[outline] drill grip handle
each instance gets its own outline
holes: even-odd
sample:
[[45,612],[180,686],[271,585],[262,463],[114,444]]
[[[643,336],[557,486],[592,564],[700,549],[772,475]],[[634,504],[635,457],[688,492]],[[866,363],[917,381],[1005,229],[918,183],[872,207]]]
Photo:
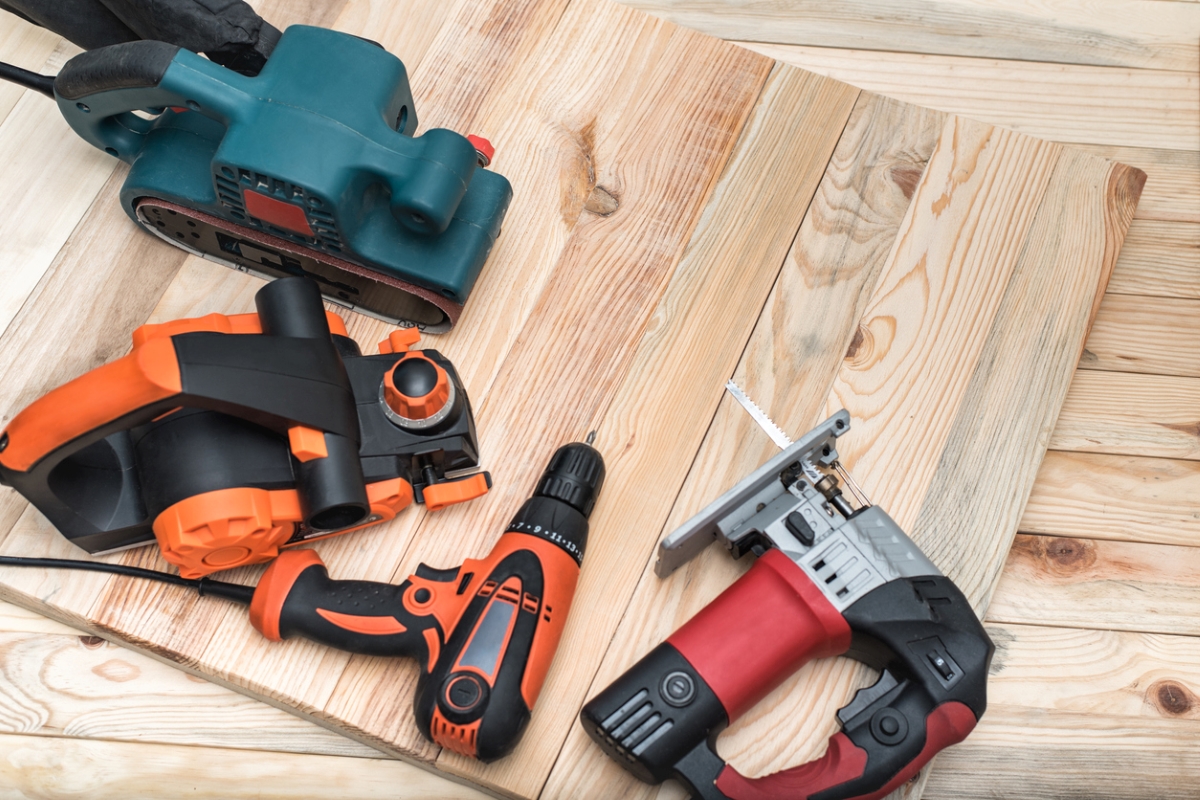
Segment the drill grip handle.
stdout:
[[405,604],[413,604],[411,580],[398,585],[367,581],[331,580],[320,557],[313,550],[291,550],[281,553],[264,574],[256,589],[251,603],[250,618],[253,626],[272,642],[298,636],[349,652],[386,656],[412,656],[425,663],[430,650],[428,637],[441,638],[433,615],[413,613]]

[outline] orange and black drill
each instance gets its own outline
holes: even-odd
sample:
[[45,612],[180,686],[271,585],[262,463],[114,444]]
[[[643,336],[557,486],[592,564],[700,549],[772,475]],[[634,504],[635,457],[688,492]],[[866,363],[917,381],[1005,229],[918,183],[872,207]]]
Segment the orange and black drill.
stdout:
[[401,584],[331,579],[315,550],[286,550],[275,559],[255,587],[103,563],[66,560],[0,557],[0,565],[71,568],[117,573],[196,588],[203,595],[214,595],[250,605],[250,623],[271,641],[298,636],[350,652],[381,656],[408,656],[416,659],[422,671],[414,701],[415,717],[424,736],[453,751],[488,763],[509,753],[520,739],[550,666],[572,601],[588,534],[588,519],[606,472],[601,455],[586,443],[572,443],[557,449],[531,497],[521,506],[491,552],[483,560],[468,559],[460,567],[438,570],[422,564]]

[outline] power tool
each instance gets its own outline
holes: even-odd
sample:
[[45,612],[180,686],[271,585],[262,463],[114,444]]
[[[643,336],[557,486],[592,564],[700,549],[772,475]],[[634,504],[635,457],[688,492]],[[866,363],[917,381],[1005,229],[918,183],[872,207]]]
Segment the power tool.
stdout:
[[18,490],[72,542],[90,553],[104,553],[157,541],[165,558],[189,577],[268,560],[284,548],[391,519],[415,499],[433,510],[482,495],[490,488],[490,475],[479,470],[479,447],[469,398],[452,364],[435,350],[411,350],[419,335],[413,327],[395,331],[380,345],[381,355],[363,356],[339,316],[325,312],[317,286],[307,278],[286,278],[266,284],[255,296],[257,313],[229,316],[215,314],[137,328],[131,353],[77,378],[43,396],[14,417],[0,436],[0,482]]
[[[74,56],[53,79],[1,64],[0,76],[53,97],[69,125],[92,145],[131,165],[119,199],[131,219],[163,240],[190,253],[265,278],[308,275],[330,301],[395,324],[413,325],[430,334],[448,331],[456,321],[498,234],[513,191],[507,179],[485,168],[495,152],[487,140],[433,128],[416,137],[417,117],[404,64],[377,44],[352,35],[317,27],[291,26],[278,38],[260,36],[255,50],[239,49],[233,67],[270,53],[258,74],[242,74],[172,43],[146,40],[110,44]],[[186,42],[186,25],[169,29]]]
[[551,664],[571,605],[588,535],[588,519],[606,474],[602,456],[587,443],[571,443],[556,450],[530,498],[522,505],[491,552],[481,560],[469,559],[455,569],[434,569],[422,564],[401,584],[329,579],[320,557],[310,549],[285,551],[270,565],[255,588],[205,578],[190,580],[166,573],[118,565],[67,560],[0,557],[0,565],[70,568],[117,573],[192,587],[202,593],[249,604],[251,625],[272,641],[298,636],[354,653],[414,657],[422,668],[413,705],[418,726],[427,738],[455,752],[487,762],[508,754],[520,739]]
[[[582,708],[581,723],[603,750],[637,778],[653,784],[674,777],[702,800],[879,800],[913,777],[937,752],[966,738],[986,709],[986,679],[994,647],[961,591],[931,563],[886,513],[870,503],[838,460],[835,440],[850,429],[850,415],[843,409],[794,444],[732,383],[730,389],[784,450],[696,515],[661,542],[655,572],[663,578],[717,539],[737,558],[752,551],[758,560],[739,580]],[[841,727],[820,759],[758,778],[745,778],[717,755],[715,744],[720,732],[811,659],[838,655],[854,658],[881,672],[875,685],[861,690],[837,714]],[[857,509],[841,492],[839,474],[859,501]]]

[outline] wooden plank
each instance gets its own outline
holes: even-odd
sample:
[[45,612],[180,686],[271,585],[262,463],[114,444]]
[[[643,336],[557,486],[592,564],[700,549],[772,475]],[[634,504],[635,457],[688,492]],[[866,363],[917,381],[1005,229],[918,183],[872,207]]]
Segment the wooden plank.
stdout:
[[[1097,299],[1097,281],[1102,288],[1114,261],[1140,190],[1140,173],[1089,161],[1073,150],[1060,160],[1054,193],[1045,199],[995,323],[978,370],[974,371],[951,435],[937,465],[937,476],[911,527],[914,538],[982,612],[997,577],[1002,555],[1019,520],[1022,498],[1028,496],[1049,433],[1067,390],[1063,382],[1052,380],[1073,364]],[[939,414],[951,415],[955,407],[945,394],[927,396],[912,416],[937,408]],[[990,464],[986,490],[966,475],[973,465]],[[1116,214],[1087,197],[1096,192],[1121,199]],[[1083,260],[1092,271],[1070,269],[1082,247],[1093,248]],[[903,468],[888,475],[905,474],[905,492],[916,489],[911,473]],[[969,558],[960,546],[963,536],[976,543]],[[905,516],[903,506],[888,504],[898,522]],[[980,558],[980,546],[990,546],[992,558]],[[1017,429],[1024,439],[1012,440]],[[890,426],[884,435],[895,436]]]
[[1002,706],[1169,721],[1189,720],[1200,722],[1200,639],[1190,636],[1174,636],[1136,632],[1077,629],[1020,625],[988,624],[987,629],[997,648],[992,664],[988,688],[989,710]]
[[1177,545],[1194,545],[1200,538],[1200,463],[1158,458],[1049,451],[1043,463],[1020,524],[1021,531],[1049,535]]
[[0,732],[115,740],[364,757],[379,756],[375,751],[291,715],[94,636],[3,631],[0,636]]
[[[1067,388],[1061,378],[1075,361],[1129,225],[1145,176],[1138,170],[1101,161],[1069,149],[1058,159],[1051,187],[1030,230],[977,363],[969,362],[970,378],[960,401],[944,389],[921,397],[907,388],[911,380],[924,390],[927,378],[938,373],[925,366],[904,376],[893,390],[907,394],[899,409],[878,418],[895,421],[878,429],[881,440],[903,452],[902,459],[878,459],[872,451],[865,486],[870,486],[872,467],[892,481],[890,491],[903,493],[899,502],[884,495],[883,504],[923,550],[957,584],[981,616],[994,590],[1008,549]],[[919,797],[930,772],[925,769],[914,782],[897,793]],[[937,424],[923,428],[911,420],[936,408]],[[940,368],[944,370],[970,349],[958,343]],[[930,434],[946,436],[941,450],[930,447]],[[914,439],[903,445],[895,439],[907,427]],[[929,475],[928,492],[922,497],[921,471]],[[944,383],[953,389],[960,385],[948,370]],[[922,464],[912,453],[921,447],[928,448]],[[953,426],[944,426],[941,415],[953,416]],[[903,488],[895,488],[896,475],[904,475]],[[945,332],[939,332],[937,348],[944,345]],[[894,336],[892,347],[904,343],[904,337]],[[862,390],[865,404],[872,395]],[[858,378],[864,388],[874,384]]]
[[773,43],[1008,59],[1042,62],[1152,68],[1195,72],[1200,66],[1200,7],[1156,0],[1129,0],[1097,6],[1084,0],[1059,1],[1052,7],[1028,1],[999,4],[972,0],[929,0],[917,4],[903,0],[855,0],[833,4],[812,0],[789,0],[784,5],[770,0],[626,0],[626,4],[720,38]]
[[[886,261],[946,118],[940,114],[871,95],[861,96],[825,172],[813,202],[733,377],[769,409],[787,430],[803,430],[820,413],[821,404]],[[587,694],[596,693],[736,578],[742,569],[717,548],[711,549],[664,582],[644,563],[638,588]],[[766,458],[774,448],[735,402],[724,396],[664,529],[669,531]],[[638,782],[603,755],[577,726],[569,734],[542,797],[586,796],[588,787],[604,785],[616,796],[633,799],[653,797],[654,789]],[[760,704],[760,708],[803,710],[804,714],[773,719],[776,738],[818,748],[823,740],[811,702],[819,696],[802,688],[825,683],[813,680],[813,669],[806,668]],[[722,753],[731,757],[730,732],[722,738]]]
[[968,739],[939,755],[924,800],[994,800],[998,798],[1020,798],[1024,800],[1194,800],[1196,783],[1200,780],[1200,754],[1194,744],[1200,734],[1200,724],[1193,720],[1162,720],[1000,707],[991,709]]
[[[119,162],[85,142],[68,126],[54,102],[37,92],[24,92],[0,127],[0,150],[11,155],[0,163],[0,184],[8,188],[0,198],[0,282],[6,287],[0,297],[0,332],[7,328],[52,262]],[[38,65],[52,74],[69,57],[80,50],[68,44],[53,53],[53,65]]]
[[[772,75],[701,218],[684,257],[655,312],[653,326],[639,344],[631,366],[603,418],[597,445],[609,456],[605,493],[594,513],[589,555],[576,604],[589,610],[586,625],[570,623],[560,650],[574,656],[557,662],[543,694],[552,713],[540,709],[512,763],[499,772],[443,754],[438,765],[522,796],[535,796],[547,780],[562,741],[577,731],[575,720],[590,681],[643,567],[643,559],[631,554],[648,552],[687,473],[688,461],[679,454],[695,452],[721,393],[721,383],[734,367],[754,324],[754,311],[762,307],[849,116],[858,90],[783,66]],[[734,229],[720,222],[734,217],[752,196],[757,212]],[[542,794],[558,796],[551,788]]]
[[1200,301],[1193,299],[1146,297],[1111,294],[1104,298],[1080,363],[1081,369],[1173,376],[1200,377],[1200,361],[1194,355],[1200,351]]
[[58,737],[0,734],[0,781],[6,798],[28,798],[32,800],[78,796],[104,800],[125,800],[162,797],[165,792],[205,800],[281,800],[298,797],[334,797],[349,800],[484,800],[488,796],[403,762],[370,758],[350,758],[308,754],[289,754],[171,745],[104,741]]
[[1138,218],[1200,223],[1200,148],[1194,147],[1189,150],[1175,150],[1109,145],[1078,145],[1083,149],[1102,157],[1142,169],[1148,174],[1148,180],[1136,213]]
[[1051,449],[1181,459],[1200,460],[1200,379],[1194,378],[1097,371],[1080,369],[1075,375],[1050,441]]
[[1195,612],[1200,602],[1200,548],[1091,539],[1018,535],[988,613],[988,621],[1079,628],[1093,628],[1200,636],[1200,617]]
[[[1072,629],[990,623],[987,628],[997,646],[988,687],[988,712],[970,738],[939,756],[923,797],[984,798],[1012,797],[1139,798],[1181,797],[1179,784],[1200,780],[1200,759],[1179,747],[1200,732],[1200,638],[1131,632]],[[1140,765],[1166,756],[1171,762],[1168,776],[1142,774]],[[1043,752],[1053,753],[1053,761],[1036,757]],[[1114,794],[1102,787],[1115,784]]]
[[1193,299],[1200,300],[1200,224],[1142,219],[1135,219],[1130,228],[1108,288],[1109,293]]
[[1200,104],[1195,100],[1200,89],[1200,73],[1068,65],[1050,65],[1010,60],[751,43],[746,46],[769,56],[894,98],[1003,126],[1031,135],[1056,141],[1195,151],[1200,140]]
[[59,635],[78,635],[78,630],[60,623],[26,608],[9,603],[0,601],[0,631],[7,633],[29,633]]
[[[6,13],[0,20],[0,61],[33,71],[45,70],[49,59],[63,40],[58,35]],[[6,118],[19,101],[27,92],[22,86],[6,81],[0,81],[0,123]],[[50,102],[44,96],[42,102]]]

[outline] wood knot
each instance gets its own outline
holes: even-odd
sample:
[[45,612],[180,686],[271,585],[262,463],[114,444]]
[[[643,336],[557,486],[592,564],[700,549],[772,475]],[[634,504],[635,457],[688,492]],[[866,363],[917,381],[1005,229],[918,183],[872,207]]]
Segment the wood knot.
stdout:
[[619,199],[602,186],[597,185],[593,189],[584,204],[585,210],[600,216],[609,216],[619,208]]
[[92,649],[96,649],[106,645],[106,640],[100,637],[92,635],[84,635],[79,637],[80,642],[85,648]]
[[906,199],[911,201],[917,187],[924,172],[924,168],[908,165],[896,165],[889,170],[891,180],[903,194]]
[[1060,568],[1073,571],[1087,568],[1094,564],[1096,557],[1094,544],[1086,540],[1067,538],[1055,538],[1045,542],[1045,558]]
[[847,366],[860,370],[869,369],[881,360],[888,352],[895,337],[896,329],[896,321],[894,317],[886,316],[877,316],[860,325],[856,330],[844,359]]
[[107,680],[114,682],[126,682],[135,679],[140,676],[140,669],[134,665],[119,659],[112,659],[94,667],[90,670],[95,674]]
[[856,329],[853,337],[844,357],[848,361],[852,361],[857,354],[865,338],[864,330],[861,326]]
[[1183,716],[1192,711],[1198,704],[1197,697],[1182,684],[1176,681],[1168,680],[1162,680],[1151,685],[1147,691],[1147,701],[1165,715],[1170,716]]

